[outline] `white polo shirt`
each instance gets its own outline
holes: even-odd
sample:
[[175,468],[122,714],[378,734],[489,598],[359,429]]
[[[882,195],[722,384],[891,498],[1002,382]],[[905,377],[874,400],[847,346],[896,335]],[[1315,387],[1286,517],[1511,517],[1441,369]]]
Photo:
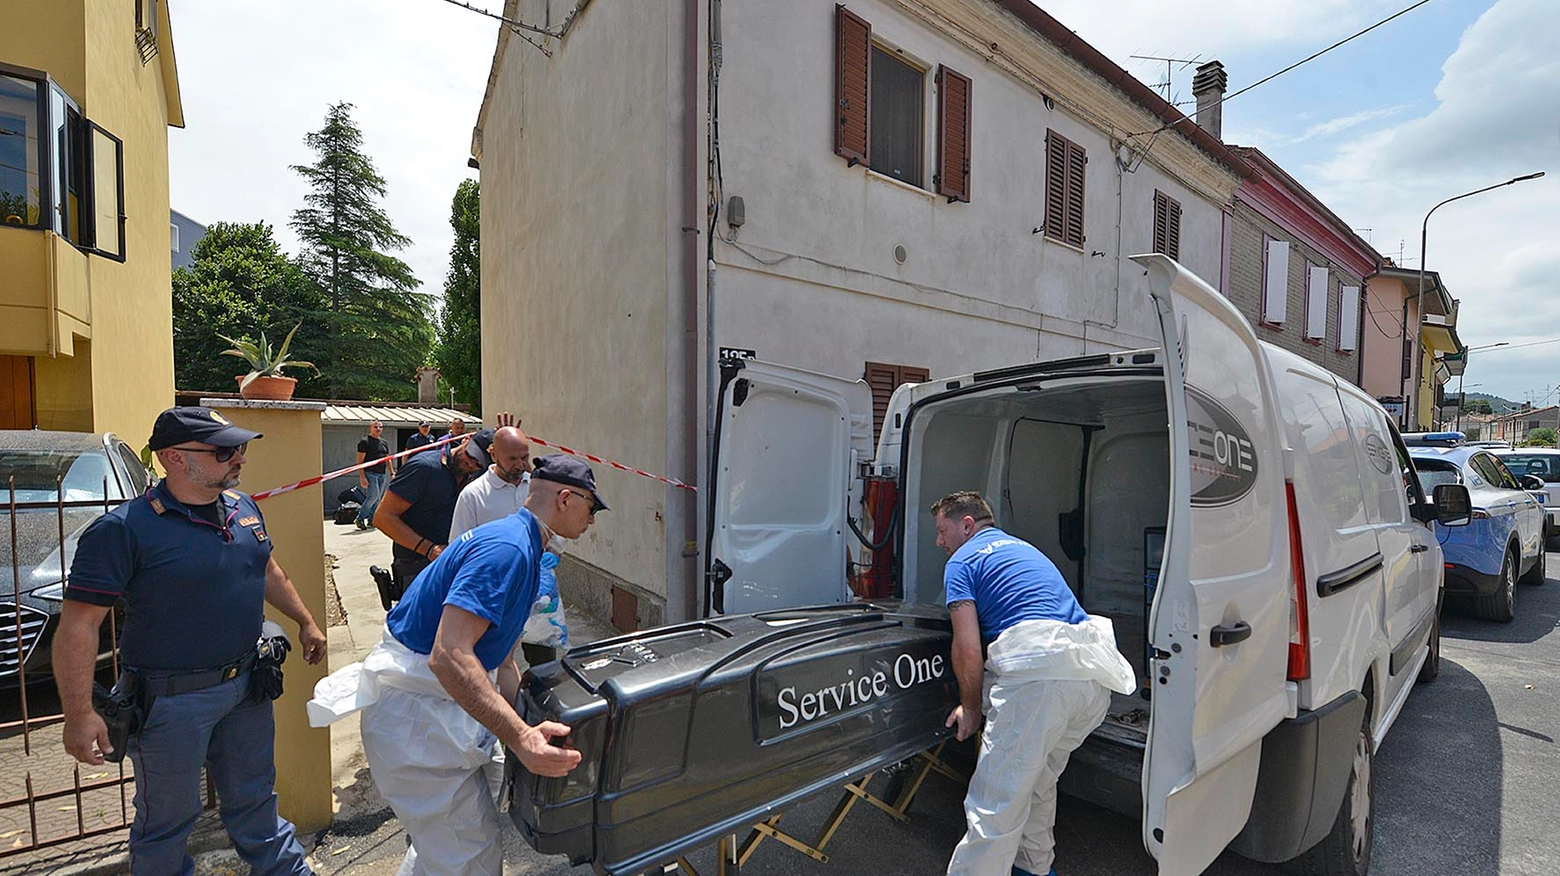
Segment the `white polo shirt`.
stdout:
[[513,514],[521,508],[528,494],[530,475],[525,473],[520,484],[510,484],[498,476],[491,467],[465,487],[457,498],[448,541],[452,543],[465,532],[478,526]]

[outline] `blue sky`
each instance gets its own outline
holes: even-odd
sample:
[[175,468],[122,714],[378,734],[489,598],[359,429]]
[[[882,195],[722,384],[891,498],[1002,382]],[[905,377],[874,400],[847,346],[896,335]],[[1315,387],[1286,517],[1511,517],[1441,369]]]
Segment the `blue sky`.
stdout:
[[[1560,226],[1560,18],[1557,0],[1433,0],[1403,17],[1224,105],[1225,140],[1263,149],[1389,257],[1418,266],[1419,224],[1429,207],[1446,197],[1539,169],[1551,177],[1479,196],[1442,209],[1431,222],[1428,264],[1462,303],[1459,332],[1470,346],[1506,341],[1512,348],[1472,353],[1466,383],[1511,399],[1560,397],[1560,343],[1518,348],[1520,343],[1560,337],[1560,252],[1553,229]],[[440,289],[447,262],[449,201],[459,181],[473,174],[464,163],[491,60],[496,24],[438,0],[274,0],[263,5],[172,0],[172,12],[188,129],[171,133],[173,205],[199,221],[260,219],[275,224],[285,248],[296,244],[285,223],[305,191],[287,165],[310,160],[301,138],[319,125],[330,100],[352,100],[370,151],[391,188],[386,208],[415,245],[403,255],[432,293]],[[1232,92],[1405,7],[1413,0],[1057,0],[1039,5],[1148,84],[1163,78],[1163,64],[1130,60],[1132,53],[1223,61]],[[1173,74],[1174,97],[1189,100],[1192,68]]]

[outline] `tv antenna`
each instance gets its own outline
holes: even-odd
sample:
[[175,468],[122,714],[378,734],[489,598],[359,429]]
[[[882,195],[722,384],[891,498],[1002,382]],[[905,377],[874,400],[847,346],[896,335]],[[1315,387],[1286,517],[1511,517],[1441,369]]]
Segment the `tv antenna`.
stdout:
[[1156,89],[1163,89],[1163,96],[1167,103],[1172,101],[1172,75],[1175,64],[1180,64],[1183,70],[1188,66],[1197,62],[1202,58],[1200,54],[1191,59],[1179,59],[1166,57],[1139,55],[1131,55],[1130,58],[1162,62],[1166,63],[1164,81],[1149,86]]

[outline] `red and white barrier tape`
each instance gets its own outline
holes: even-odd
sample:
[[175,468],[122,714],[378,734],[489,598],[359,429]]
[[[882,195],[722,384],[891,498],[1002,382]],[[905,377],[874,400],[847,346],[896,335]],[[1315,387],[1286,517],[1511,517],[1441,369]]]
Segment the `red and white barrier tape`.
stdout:
[[[464,436],[446,436],[431,444],[401,452],[388,457],[365,462],[275,488],[251,494],[251,498],[256,502],[304,488],[381,463],[388,459],[398,459],[439,447]],[[697,492],[697,487],[676,479],[653,474],[618,462],[580,451],[533,436],[526,435],[529,443],[551,448],[563,453],[664,483],[679,488]]]

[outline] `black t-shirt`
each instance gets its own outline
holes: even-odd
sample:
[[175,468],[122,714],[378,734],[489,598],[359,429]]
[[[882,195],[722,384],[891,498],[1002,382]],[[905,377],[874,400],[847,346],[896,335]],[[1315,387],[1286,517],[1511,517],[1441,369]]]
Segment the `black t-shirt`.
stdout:
[[[385,458],[390,455],[389,446],[381,439],[370,435],[365,437],[358,442],[357,451],[364,454],[364,462]],[[364,469],[367,473],[381,474],[385,473],[387,464],[382,462]]]
[[[448,543],[455,505],[460,489],[455,474],[445,462],[446,453],[425,452],[413,456],[398,470],[386,489],[410,504],[400,517],[418,536],[436,544]],[[392,555],[398,559],[422,556],[411,549],[395,543]]]

